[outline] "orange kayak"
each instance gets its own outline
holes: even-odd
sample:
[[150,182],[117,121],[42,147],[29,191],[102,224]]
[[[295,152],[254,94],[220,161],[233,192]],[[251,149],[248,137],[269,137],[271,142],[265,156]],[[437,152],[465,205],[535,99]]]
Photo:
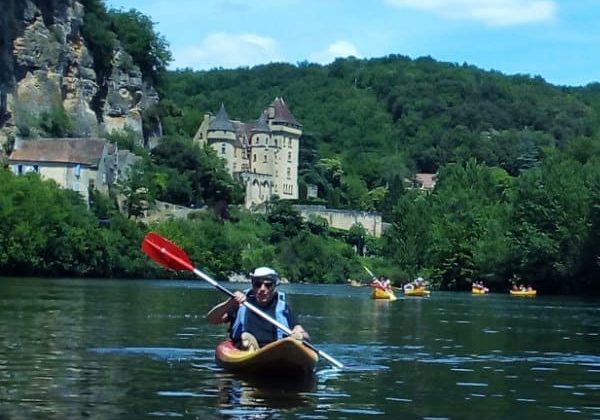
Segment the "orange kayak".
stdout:
[[268,344],[255,351],[239,350],[230,339],[221,342],[217,347],[215,353],[217,365],[229,371],[238,373],[253,374],[270,377],[283,377],[288,378],[306,376],[312,373],[319,358],[317,353],[297,340],[290,338],[285,338]]
[[372,291],[371,296],[373,299],[380,299],[397,300],[397,298],[392,290],[384,290],[375,287]]

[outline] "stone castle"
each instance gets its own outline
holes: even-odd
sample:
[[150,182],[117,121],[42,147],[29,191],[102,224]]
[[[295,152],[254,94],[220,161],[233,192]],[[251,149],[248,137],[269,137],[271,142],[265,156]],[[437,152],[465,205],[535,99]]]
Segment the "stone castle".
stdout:
[[194,138],[201,145],[208,145],[214,149],[219,157],[223,158],[227,169],[234,177],[243,181],[246,187],[245,207],[255,209],[275,195],[282,199],[298,199],[298,181],[299,139],[302,133],[302,126],[290,111],[282,98],[276,97],[272,103],[264,109],[256,121],[245,123],[230,118],[223,104],[216,115],[206,114]]

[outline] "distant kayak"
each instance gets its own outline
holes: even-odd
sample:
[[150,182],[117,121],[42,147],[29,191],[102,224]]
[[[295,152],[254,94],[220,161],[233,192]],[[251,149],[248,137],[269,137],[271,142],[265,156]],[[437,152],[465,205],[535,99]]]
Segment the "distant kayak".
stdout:
[[255,351],[239,350],[231,340],[225,340],[217,346],[215,353],[217,365],[231,372],[260,375],[274,378],[279,377],[289,379],[311,375],[319,359],[318,354],[297,340],[290,338],[285,338],[266,345]]
[[514,296],[527,297],[534,297],[537,295],[537,291],[535,290],[510,290],[510,295]]
[[354,280],[350,280],[349,285],[352,287],[366,287],[367,285],[361,283],[361,282]]
[[378,299],[397,300],[397,298],[392,290],[383,290],[379,288],[373,288],[371,295],[372,299]]
[[406,289],[404,290],[404,294],[405,296],[418,297],[425,297],[430,296],[431,292],[430,291],[423,288],[417,288],[415,289]]
[[472,294],[475,295],[484,295],[489,293],[489,290],[485,289],[476,288],[472,288]]

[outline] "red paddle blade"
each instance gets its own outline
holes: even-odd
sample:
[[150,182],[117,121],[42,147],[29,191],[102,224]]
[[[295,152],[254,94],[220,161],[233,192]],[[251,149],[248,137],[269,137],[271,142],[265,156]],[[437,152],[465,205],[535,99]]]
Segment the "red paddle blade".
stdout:
[[169,269],[178,271],[181,270],[194,271],[194,266],[186,253],[176,245],[153,231],[147,234],[142,243],[142,248],[143,252],[160,265]]

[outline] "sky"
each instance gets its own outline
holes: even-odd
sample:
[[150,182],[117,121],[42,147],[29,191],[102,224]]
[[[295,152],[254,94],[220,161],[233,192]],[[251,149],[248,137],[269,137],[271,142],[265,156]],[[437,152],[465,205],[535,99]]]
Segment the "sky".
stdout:
[[152,19],[155,31],[166,39],[173,56],[169,69],[188,68],[196,70],[247,67],[274,62],[328,64],[338,57],[376,58],[394,54],[415,58],[429,56],[438,61],[472,65],[485,70],[496,70],[508,75],[521,74],[540,77],[555,85],[580,86],[600,81],[600,0],[104,0],[107,7],[126,10],[135,9]]

